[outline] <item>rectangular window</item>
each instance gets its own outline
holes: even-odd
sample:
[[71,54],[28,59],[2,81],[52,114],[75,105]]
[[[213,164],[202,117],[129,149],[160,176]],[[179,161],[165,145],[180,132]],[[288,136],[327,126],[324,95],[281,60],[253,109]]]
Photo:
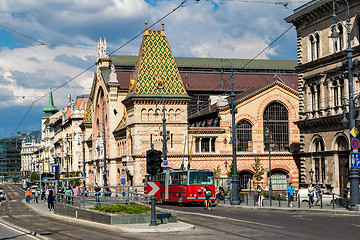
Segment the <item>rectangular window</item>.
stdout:
[[209,152],[210,150],[210,138],[202,138],[201,145],[201,152]]
[[326,172],[325,167],[325,160],[323,157],[321,160],[321,179],[323,184],[325,181],[325,172],[326,174],[325,170]]
[[200,138],[195,138],[195,152],[200,152]]
[[216,151],[215,148],[216,138],[212,138],[211,141],[211,152],[215,152]]
[[337,106],[339,102],[338,101],[338,86],[336,86],[333,88],[334,92],[334,105]]
[[170,138],[171,144],[171,148],[173,148],[173,133],[171,133]]
[[315,159],[315,180],[316,182],[319,181],[320,174],[319,163],[319,159]]

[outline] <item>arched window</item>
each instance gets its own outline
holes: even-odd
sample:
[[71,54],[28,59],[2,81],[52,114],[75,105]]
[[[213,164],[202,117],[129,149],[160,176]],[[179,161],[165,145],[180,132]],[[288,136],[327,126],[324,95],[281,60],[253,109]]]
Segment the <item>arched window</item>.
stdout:
[[[320,157],[315,155],[315,156],[313,159],[313,160],[315,167],[315,181],[319,181],[323,183],[325,182],[326,170],[325,163],[325,159],[324,157]],[[324,152],[325,149],[323,140],[320,138],[318,138],[314,140],[312,150],[313,152],[318,153]]]
[[357,16],[355,22],[353,29],[354,29],[354,43],[355,45],[359,45],[360,43],[360,16]]
[[175,122],[180,122],[180,113],[181,113],[180,109],[177,109],[175,112]]
[[315,44],[316,58],[320,58],[320,38],[318,33],[316,33],[315,36]]
[[146,109],[142,109],[141,112],[141,122],[147,122],[148,121],[147,114],[147,110]]
[[252,151],[252,126],[248,121],[244,120],[242,120],[236,125],[237,143],[237,151]]
[[254,174],[249,171],[243,171],[239,173],[239,179],[240,189],[244,190],[245,189],[254,189],[253,175]]
[[[286,189],[288,184],[288,180],[286,176],[287,174],[287,173],[281,170],[273,170],[272,173],[271,177],[271,181],[272,189],[275,190],[281,190]],[[270,183],[269,178],[269,174],[268,177],[268,183]]]
[[315,40],[313,36],[312,35],[309,37],[310,47],[310,59],[312,62],[315,58]]
[[349,147],[347,139],[345,137],[341,136],[342,137],[338,137],[336,141],[337,150],[340,151],[350,150],[349,149]]
[[340,51],[344,49],[344,34],[343,27],[342,25],[338,25],[339,38],[338,45],[339,43],[338,48]]
[[281,104],[277,102],[272,103],[265,109],[263,117],[264,135],[264,141],[265,151],[269,151],[269,143],[271,143],[271,151],[289,151],[289,129],[288,112],[286,108]]

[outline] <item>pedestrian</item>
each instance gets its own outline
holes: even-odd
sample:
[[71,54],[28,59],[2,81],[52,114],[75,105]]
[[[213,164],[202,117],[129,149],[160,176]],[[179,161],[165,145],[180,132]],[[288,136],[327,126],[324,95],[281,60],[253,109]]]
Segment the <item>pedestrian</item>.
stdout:
[[292,207],[293,199],[294,201],[294,196],[295,188],[293,187],[291,182],[290,182],[288,187],[287,187],[286,191],[288,195],[288,198],[289,206]]
[[79,194],[79,190],[78,186],[75,186],[74,184],[73,189],[73,194],[74,196],[78,196]]
[[259,185],[258,185],[256,190],[258,199],[257,198],[258,202],[258,207],[262,207],[263,205],[263,192],[262,194],[263,190],[262,187]]
[[318,180],[316,184],[314,187],[316,194],[316,196],[317,200],[315,205],[317,205],[317,207],[320,203],[322,197],[323,191],[321,188],[321,185]]
[[66,197],[67,199],[67,203],[70,204],[71,202],[71,196],[73,192],[70,186],[68,185],[65,191],[65,195],[68,197]]
[[309,184],[308,191],[309,203],[309,207],[314,205],[314,192],[315,190],[313,186],[311,185],[313,184]]
[[30,188],[27,188],[26,193],[25,191],[26,198],[26,202],[29,203],[30,203],[31,199],[31,192]]
[[100,202],[99,195],[100,197],[100,192],[101,190],[97,183],[95,183],[95,188],[94,188],[96,200],[96,206],[99,205],[101,204],[98,202]]
[[40,190],[36,188],[35,190],[34,197],[34,202],[38,203],[38,199],[40,195]]
[[106,188],[105,191],[105,196],[107,196],[111,197],[111,190],[108,188]]
[[51,211],[54,209],[54,193],[50,186],[48,188],[48,195],[47,199],[48,205],[48,210]]

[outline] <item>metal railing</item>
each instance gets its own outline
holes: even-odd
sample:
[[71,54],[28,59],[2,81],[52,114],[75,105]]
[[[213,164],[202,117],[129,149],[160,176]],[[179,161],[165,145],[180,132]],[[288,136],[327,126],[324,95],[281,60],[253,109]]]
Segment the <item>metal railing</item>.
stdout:
[[96,192],[95,187],[80,187],[77,195],[68,195],[61,191],[55,194],[55,199],[56,203],[63,204],[71,205],[75,207],[82,208],[88,208],[99,205],[124,204],[133,204],[146,205],[150,204],[150,197],[144,194],[143,186],[107,186],[105,187],[97,187],[101,190]]

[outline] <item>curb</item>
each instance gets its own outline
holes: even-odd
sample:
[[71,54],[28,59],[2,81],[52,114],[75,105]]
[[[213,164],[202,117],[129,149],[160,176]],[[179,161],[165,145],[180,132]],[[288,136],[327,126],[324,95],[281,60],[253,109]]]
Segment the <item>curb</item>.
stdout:
[[232,205],[217,205],[217,207],[239,208],[245,209],[258,210],[260,211],[265,210],[266,210],[282,212],[289,212],[308,213],[313,213],[330,214],[349,215],[359,215],[360,217],[360,211],[337,210],[315,209],[287,208],[283,208],[263,207],[254,207],[250,206]]
[[[134,228],[130,228],[122,227],[118,225],[110,225],[79,219],[69,217],[55,214],[52,215],[46,214],[39,210],[29,205],[30,207],[41,215],[59,219],[81,224],[89,226],[94,226],[98,227],[101,226],[101,228],[114,231],[126,232],[135,233],[144,233],[165,232],[169,232],[186,231],[195,229],[195,227],[196,226],[185,223],[178,221],[178,223],[174,223],[160,224],[162,226],[167,226],[164,228],[157,228],[156,226],[152,227],[146,224],[126,224],[133,227]],[[169,226],[173,224],[177,224],[186,225],[181,227],[177,226]]]

